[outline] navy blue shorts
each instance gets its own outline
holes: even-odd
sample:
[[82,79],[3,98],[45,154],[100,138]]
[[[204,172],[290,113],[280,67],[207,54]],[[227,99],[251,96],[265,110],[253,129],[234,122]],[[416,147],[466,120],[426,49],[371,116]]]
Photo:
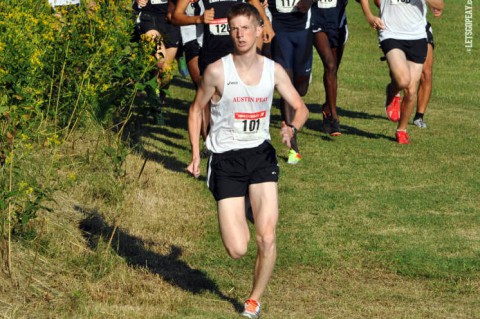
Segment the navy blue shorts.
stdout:
[[328,38],[329,42],[331,48],[336,48],[343,47],[347,41],[348,37],[348,28],[346,24],[343,27],[334,29],[333,28],[323,29],[313,30],[313,33],[321,32],[325,32]]
[[253,148],[234,150],[223,153],[215,153],[210,156],[207,166],[207,184],[215,199],[217,201],[227,198],[242,197],[247,195],[249,185],[267,182],[278,182],[279,170],[277,158],[275,150],[269,142],[265,141],[260,145]]
[[309,76],[312,68],[313,55],[313,36],[310,28],[305,30],[290,32],[277,31],[275,37],[273,38],[271,48],[273,60],[281,65],[285,69],[288,71],[293,71],[293,76]]

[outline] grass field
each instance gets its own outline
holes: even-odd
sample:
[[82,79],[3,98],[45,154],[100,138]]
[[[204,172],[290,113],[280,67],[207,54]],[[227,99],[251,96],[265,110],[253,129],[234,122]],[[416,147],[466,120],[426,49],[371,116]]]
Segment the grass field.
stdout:
[[[273,110],[272,141],[278,152],[281,174],[279,185],[280,217],[278,228],[278,257],[274,274],[263,301],[262,318],[480,318],[480,122],[480,80],[478,59],[479,19],[474,17],[474,48],[468,53],[464,45],[465,1],[447,2],[444,17],[431,21],[435,34],[434,90],[425,119],[429,127],[424,130],[409,126],[412,145],[398,145],[394,140],[395,125],[386,119],[383,106],[388,73],[387,65],[381,61],[375,33],[365,23],[359,6],[352,0],[348,10],[350,35],[339,76],[339,99],[342,136],[333,139],[321,131],[321,105],[324,100],[321,62],[315,56],[313,81],[305,101],[310,110],[310,118],[298,138],[304,160],[294,167],[286,164],[287,149],[280,144],[278,132],[280,120],[278,108]],[[28,274],[32,260],[36,260],[34,275],[17,278],[16,285],[2,280],[0,311],[6,318],[235,318],[237,309],[248,294],[251,285],[255,246],[252,241],[248,256],[238,261],[229,259],[218,235],[215,203],[204,182],[188,177],[184,169],[191,158],[187,130],[187,111],[194,92],[190,82],[177,76],[171,89],[172,96],[165,111],[166,126],[158,127],[139,121],[131,137],[138,143],[126,163],[126,175],[119,195],[112,191],[116,184],[90,172],[70,191],[58,194],[55,212],[46,216],[45,249],[36,257],[30,248],[17,244],[14,265]],[[85,133],[85,152],[93,142]]]

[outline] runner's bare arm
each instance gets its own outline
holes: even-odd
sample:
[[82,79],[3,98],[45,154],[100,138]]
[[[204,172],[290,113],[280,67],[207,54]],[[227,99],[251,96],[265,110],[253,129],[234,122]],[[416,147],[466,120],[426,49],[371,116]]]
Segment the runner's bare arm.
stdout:
[[272,41],[272,40],[275,35],[275,33],[272,26],[270,21],[266,15],[265,10],[265,9],[262,5],[259,0],[248,0],[248,4],[249,3],[255,7],[259,12],[264,25],[263,36],[263,41],[264,43],[268,43]]
[[360,0],[357,2],[359,2],[362,8],[362,10],[367,21],[372,27],[372,28],[377,30],[385,28],[384,24],[380,17],[376,16],[371,12],[370,7],[369,0]]
[[188,122],[188,128],[192,154],[192,160],[187,169],[190,174],[197,178],[200,174],[200,142],[199,144],[202,119],[202,114],[204,109],[208,104],[212,97],[219,91],[218,89],[223,82],[223,65],[221,61],[216,61],[216,62],[208,66],[205,71],[199,86],[196,92],[195,98],[189,109]]
[[176,25],[182,26],[187,25],[208,23],[212,21],[214,16],[214,8],[205,11],[203,15],[191,16],[186,15],[186,10],[191,0],[178,0],[178,1],[172,16],[172,23]]

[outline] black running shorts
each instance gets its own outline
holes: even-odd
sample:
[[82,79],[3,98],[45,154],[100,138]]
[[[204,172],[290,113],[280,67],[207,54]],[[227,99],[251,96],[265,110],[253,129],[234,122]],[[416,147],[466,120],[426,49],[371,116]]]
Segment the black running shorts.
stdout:
[[215,199],[217,201],[227,198],[242,197],[247,195],[249,185],[267,182],[278,182],[279,170],[276,153],[274,148],[269,142],[265,141],[259,147],[229,151],[224,153],[215,153],[210,156],[207,166],[207,184]]
[[141,33],[145,33],[151,30],[156,30],[162,35],[165,48],[177,48],[179,45],[181,37],[180,32],[180,28],[167,22],[165,15],[148,13],[149,12],[142,12],[140,15],[140,25]]
[[422,64],[424,63],[426,58],[427,52],[427,42],[425,38],[421,39],[415,40],[407,40],[387,39],[383,40],[380,45],[385,55],[392,49],[400,49],[405,53],[407,60],[415,63]]
[[434,40],[432,28],[430,23],[428,21],[426,26],[427,38],[427,43],[432,45],[432,48],[434,48]]
[[196,38],[183,44],[184,54],[185,52],[185,58],[187,63],[193,59],[194,58],[199,56],[200,50],[201,48]]

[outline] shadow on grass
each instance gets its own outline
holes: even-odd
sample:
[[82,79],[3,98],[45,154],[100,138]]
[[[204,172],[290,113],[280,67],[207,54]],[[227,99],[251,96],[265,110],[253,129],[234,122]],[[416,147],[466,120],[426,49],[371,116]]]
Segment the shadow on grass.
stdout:
[[[219,298],[232,304],[236,311],[240,312],[243,306],[235,299],[227,296],[220,291],[216,283],[210,279],[205,271],[191,268],[188,264],[180,259],[182,252],[180,247],[173,245],[170,248],[170,253],[165,255],[159,254],[150,250],[145,247],[145,241],[138,237],[130,235],[119,227],[115,231],[111,245],[112,250],[125,259],[129,266],[134,267],[144,268],[152,273],[160,276],[166,281],[174,286],[194,294],[199,294],[205,292],[210,292],[218,296]],[[76,205],[74,209],[82,213],[85,217],[80,223],[79,227],[89,246],[92,250],[96,248],[100,240],[108,240],[112,235],[115,228],[113,225],[109,225],[99,213],[95,211],[90,211]]]
[[175,172],[184,172],[187,164],[177,159],[177,151],[188,152],[188,148],[184,146],[184,136],[173,131],[176,129],[182,129],[187,130],[188,124],[188,120],[187,115],[189,103],[178,99],[167,98],[167,106],[162,108],[160,119],[160,123],[156,121],[156,117],[155,108],[148,104],[145,97],[140,95],[135,99],[133,112],[129,121],[122,134],[122,139],[129,144],[131,148],[148,161],[154,161],[162,164],[165,168]]
[[[389,136],[382,134],[374,133],[362,130],[352,126],[345,125],[340,122],[340,133],[347,135],[355,135],[361,137],[372,139],[385,139],[391,141],[396,141],[393,136]],[[320,137],[322,140],[329,141],[333,141],[341,138],[342,137],[332,137],[327,134],[324,129],[323,125],[322,120],[318,120],[308,120],[305,126],[306,128],[323,133]],[[303,131],[302,134],[306,134]]]
[[[345,117],[357,119],[379,119],[388,120],[385,116],[373,115],[369,113],[355,111],[344,109],[343,107],[337,106],[337,112],[340,118],[341,117]],[[308,104],[308,108],[311,113],[316,113],[321,114],[322,112],[322,105],[320,104]]]

